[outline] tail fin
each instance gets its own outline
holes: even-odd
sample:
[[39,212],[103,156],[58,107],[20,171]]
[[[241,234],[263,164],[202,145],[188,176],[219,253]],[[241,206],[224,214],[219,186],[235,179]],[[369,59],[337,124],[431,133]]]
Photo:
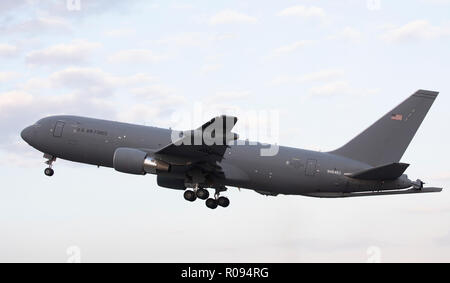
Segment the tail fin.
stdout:
[[419,90],[356,137],[342,147],[330,153],[346,157],[366,163],[373,166],[377,166],[399,162],[434,101],[438,94],[438,92]]

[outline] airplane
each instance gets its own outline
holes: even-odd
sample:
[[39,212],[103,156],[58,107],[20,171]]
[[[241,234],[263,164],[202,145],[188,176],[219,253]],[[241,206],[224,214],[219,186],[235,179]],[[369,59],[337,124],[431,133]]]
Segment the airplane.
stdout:
[[[88,164],[113,168],[120,172],[139,175],[157,174],[157,184],[161,187],[184,191],[184,198],[191,203],[197,199],[205,200],[207,208],[228,207],[230,203],[228,198],[221,195],[229,187],[249,189],[266,196],[289,195],[298,195],[323,198],[333,198],[440,192],[442,188],[430,187],[426,188],[421,180],[411,181],[404,172],[410,164],[401,163],[400,160],[437,96],[439,92],[419,90],[404,101],[342,147],[329,152],[320,152],[280,146],[277,153],[272,156],[261,155],[261,151],[268,145],[239,140],[237,135],[231,131],[237,121],[236,117],[223,115],[214,118],[197,129],[188,131],[179,131],[76,116],[49,116],[22,130],[21,136],[27,143],[44,154],[48,166],[43,173],[51,177],[54,173],[52,166],[57,158]],[[209,189],[214,190],[214,196],[210,197]]]

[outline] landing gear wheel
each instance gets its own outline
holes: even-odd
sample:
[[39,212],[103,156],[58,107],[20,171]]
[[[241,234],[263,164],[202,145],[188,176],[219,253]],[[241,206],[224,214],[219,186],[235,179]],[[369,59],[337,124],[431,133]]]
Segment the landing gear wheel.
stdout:
[[206,206],[211,209],[213,209],[217,208],[218,204],[217,200],[210,198],[206,200]]
[[54,170],[51,168],[47,168],[44,170],[44,174],[47,176],[53,176],[54,174]]
[[209,194],[208,190],[201,188],[199,188],[196,193],[197,197],[200,199],[204,200],[208,199],[209,195]]
[[229,206],[230,202],[228,198],[221,196],[223,197],[219,197],[217,200],[217,203],[219,206],[224,207],[224,208]]
[[188,190],[184,192],[184,198],[188,201],[192,202],[196,200],[197,198],[197,197],[194,191]]

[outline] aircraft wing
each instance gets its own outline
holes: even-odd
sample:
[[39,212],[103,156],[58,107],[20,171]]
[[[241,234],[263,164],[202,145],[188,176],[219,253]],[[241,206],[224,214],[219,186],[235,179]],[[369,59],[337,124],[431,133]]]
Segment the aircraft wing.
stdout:
[[236,117],[223,115],[212,119],[195,130],[180,132],[173,132],[172,137],[173,142],[166,146],[155,152],[156,155],[173,156],[188,161],[192,163],[197,162],[205,162],[210,163],[210,166],[217,166],[215,162],[222,160],[225,152],[228,147],[229,142],[237,139],[238,135],[231,132],[238,120]]

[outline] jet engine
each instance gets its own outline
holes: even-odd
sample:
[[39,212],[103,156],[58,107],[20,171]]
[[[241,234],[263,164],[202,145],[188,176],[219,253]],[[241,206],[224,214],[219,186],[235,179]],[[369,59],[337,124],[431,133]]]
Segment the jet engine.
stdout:
[[145,152],[138,149],[130,148],[117,148],[114,154],[113,161],[113,165],[114,169],[120,172],[131,174],[141,175],[145,175],[147,173],[151,174],[155,174],[158,172],[170,172],[170,164],[156,159],[150,156]]

